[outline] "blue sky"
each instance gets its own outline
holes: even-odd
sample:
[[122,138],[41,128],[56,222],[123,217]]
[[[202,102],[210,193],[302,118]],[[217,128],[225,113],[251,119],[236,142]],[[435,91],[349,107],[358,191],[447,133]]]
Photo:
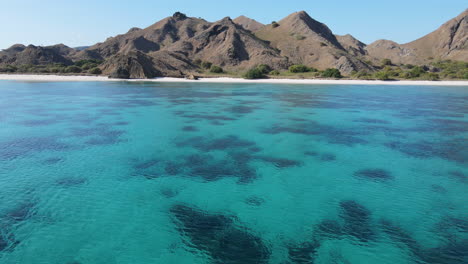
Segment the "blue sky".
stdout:
[[20,1],[0,0],[0,49],[6,48],[16,43],[42,45],[61,43],[71,46],[89,45],[105,40],[107,37],[126,32],[131,27],[146,27],[163,18],[171,15],[178,10],[192,17],[202,17],[210,21],[215,21],[227,16],[234,18],[240,15],[245,15],[264,23],[269,23],[274,20],[279,20],[295,11],[305,10],[315,19],[328,25],[335,34],[351,34],[365,43],[370,43],[378,39],[389,39],[402,43],[414,40],[434,30],[448,20],[456,16],[468,8],[468,0],[318,0],[292,0],[286,1],[268,0],[235,0],[231,1],[213,0],[191,1],[174,0],[170,1],[148,0],[81,0],[77,1],[59,0],[24,0]]

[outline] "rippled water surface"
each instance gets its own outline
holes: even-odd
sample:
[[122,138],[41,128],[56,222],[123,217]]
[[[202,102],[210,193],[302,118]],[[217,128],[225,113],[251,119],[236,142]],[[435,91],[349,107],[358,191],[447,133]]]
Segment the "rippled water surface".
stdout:
[[69,264],[160,263],[402,263],[468,263],[468,87],[262,85],[121,83],[32,83],[0,82],[0,263]]

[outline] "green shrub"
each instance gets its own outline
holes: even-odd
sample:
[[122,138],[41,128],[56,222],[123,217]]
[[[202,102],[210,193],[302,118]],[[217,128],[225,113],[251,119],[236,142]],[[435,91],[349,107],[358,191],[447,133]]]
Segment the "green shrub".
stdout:
[[15,66],[11,65],[6,65],[5,67],[1,67],[0,70],[0,72],[8,72],[10,73],[15,72],[19,69]]
[[382,71],[380,71],[376,73],[375,72],[374,76],[376,79],[381,80],[389,80],[391,79],[388,73],[389,72]]
[[312,69],[304,65],[293,65],[289,67],[289,71],[292,73],[301,73],[310,72],[311,70]]
[[362,70],[353,74],[351,75],[355,78],[362,79],[368,79],[372,76],[366,71]]
[[246,79],[259,79],[264,78],[266,77],[264,73],[257,67],[255,67],[246,72],[243,77]]
[[213,65],[212,67],[211,65],[210,72],[213,73],[223,73],[223,69],[221,67]]
[[468,79],[468,72],[466,72],[465,74],[464,72],[463,79]]
[[87,63],[83,65],[80,67],[84,70],[88,70],[94,68],[98,66],[96,63]]
[[86,64],[90,63],[98,65],[102,63],[104,61],[93,59],[90,59],[86,60],[81,60],[74,62],[75,67],[76,66],[81,67]]
[[270,72],[269,75],[273,75],[276,76],[280,75],[280,72],[278,70],[274,70]]
[[298,40],[302,40],[306,39],[306,37],[298,34],[294,37]]
[[81,73],[82,71],[83,70],[79,67],[74,65],[70,66],[68,66],[65,71],[65,72],[70,73]]
[[409,73],[410,73],[410,78],[417,78],[419,77],[426,72],[423,68],[419,66],[415,66],[415,67],[411,69]]
[[393,65],[392,61],[389,59],[383,59],[381,62],[382,66],[389,66]]
[[424,76],[424,78],[432,81],[436,81],[440,79],[440,78],[439,74],[432,72],[429,73]]
[[322,42],[320,42],[320,46],[323,47],[328,46],[326,43]]
[[439,75],[443,78],[454,79],[467,79],[466,77],[468,73],[468,62],[446,60],[444,61],[437,61],[430,64],[435,68],[439,71]]
[[58,73],[63,72],[63,68],[57,67],[53,67],[48,70],[52,73]]
[[96,67],[91,69],[90,68],[89,73],[92,74],[97,75],[102,74],[102,70],[100,68]]
[[341,78],[343,77],[338,69],[334,68],[329,68],[322,72],[321,76],[327,78]]
[[267,74],[272,71],[272,69],[269,65],[263,64],[259,65],[257,67],[263,74]]
[[211,68],[213,64],[210,62],[203,61],[202,63],[201,61],[201,67],[205,69],[209,69]]
[[279,27],[279,24],[275,21],[274,21],[271,23],[273,28],[275,28]]

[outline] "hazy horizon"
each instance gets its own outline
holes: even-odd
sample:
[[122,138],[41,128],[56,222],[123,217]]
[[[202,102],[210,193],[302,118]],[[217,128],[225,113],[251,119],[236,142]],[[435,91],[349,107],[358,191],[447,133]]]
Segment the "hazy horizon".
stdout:
[[[262,1],[250,2],[243,0],[233,2],[207,0],[203,5],[187,1],[179,1],[168,4],[160,1],[138,0],[129,2],[104,0],[97,3],[88,0],[84,0],[77,4],[66,3],[56,0],[46,0],[39,3],[30,0],[20,2],[9,3],[3,7],[0,23],[13,26],[0,28],[0,49],[5,49],[14,44],[52,45],[62,43],[70,47],[87,46],[103,41],[108,37],[127,32],[132,27],[144,28],[178,11],[185,13],[192,17],[200,17],[210,21],[216,21],[228,16],[233,19],[239,16],[244,15],[265,24],[280,20],[293,12],[304,10],[312,17],[330,27],[334,34],[342,35],[349,34],[368,44],[379,39],[387,39],[402,43],[413,41],[435,30],[444,23],[462,13],[467,8],[466,1],[454,0],[442,2],[434,0],[424,1],[410,1],[397,0],[388,6],[368,0],[354,1],[350,3],[341,3],[337,0],[319,3],[312,3],[302,0],[285,4]],[[263,11],[268,8],[268,13]]]

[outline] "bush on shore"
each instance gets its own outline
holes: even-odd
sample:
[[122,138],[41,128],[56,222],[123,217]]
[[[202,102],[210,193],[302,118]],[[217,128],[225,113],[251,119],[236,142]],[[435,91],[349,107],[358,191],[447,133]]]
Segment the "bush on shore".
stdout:
[[202,61],[200,65],[202,69],[203,68],[205,69],[209,69],[211,68],[213,64],[211,62],[203,61]]
[[102,70],[100,68],[96,67],[89,70],[90,75],[91,74],[98,75],[102,74]]
[[329,68],[322,72],[321,76],[325,78],[336,78],[338,79],[343,77],[338,69],[334,68]]
[[300,64],[301,65],[293,65],[289,67],[289,71],[292,73],[298,73],[313,72],[317,71],[316,69],[308,67],[304,65]]
[[263,74],[263,71],[257,67],[255,67],[246,72],[243,77],[246,79],[258,79],[265,78],[266,76],[264,72]]
[[269,75],[273,75],[276,76],[280,75],[280,72],[277,70],[272,70],[269,74]]
[[273,70],[269,65],[263,64],[261,64],[257,66],[253,68],[252,68],[246,72],[243,76],[244,78],[249,79],[257,79],[266,78],[268,74],[273,75],[279,75],[280,73],[279,71],[275,70]]
[[267,74],[272,71],[272,69],[269,65],[263,64],[261,64],[257,66],[257,70],[258,68],[263,74]]
[[79,67],[74,65],[70,66],[68,66],[65,71],[67,73],[81,73],[82,71],[83,70]]
[[213,65],[212,67],[211,65],[210,72],[213,73],[222,73],[224,72],[222,68],[218,66]]

